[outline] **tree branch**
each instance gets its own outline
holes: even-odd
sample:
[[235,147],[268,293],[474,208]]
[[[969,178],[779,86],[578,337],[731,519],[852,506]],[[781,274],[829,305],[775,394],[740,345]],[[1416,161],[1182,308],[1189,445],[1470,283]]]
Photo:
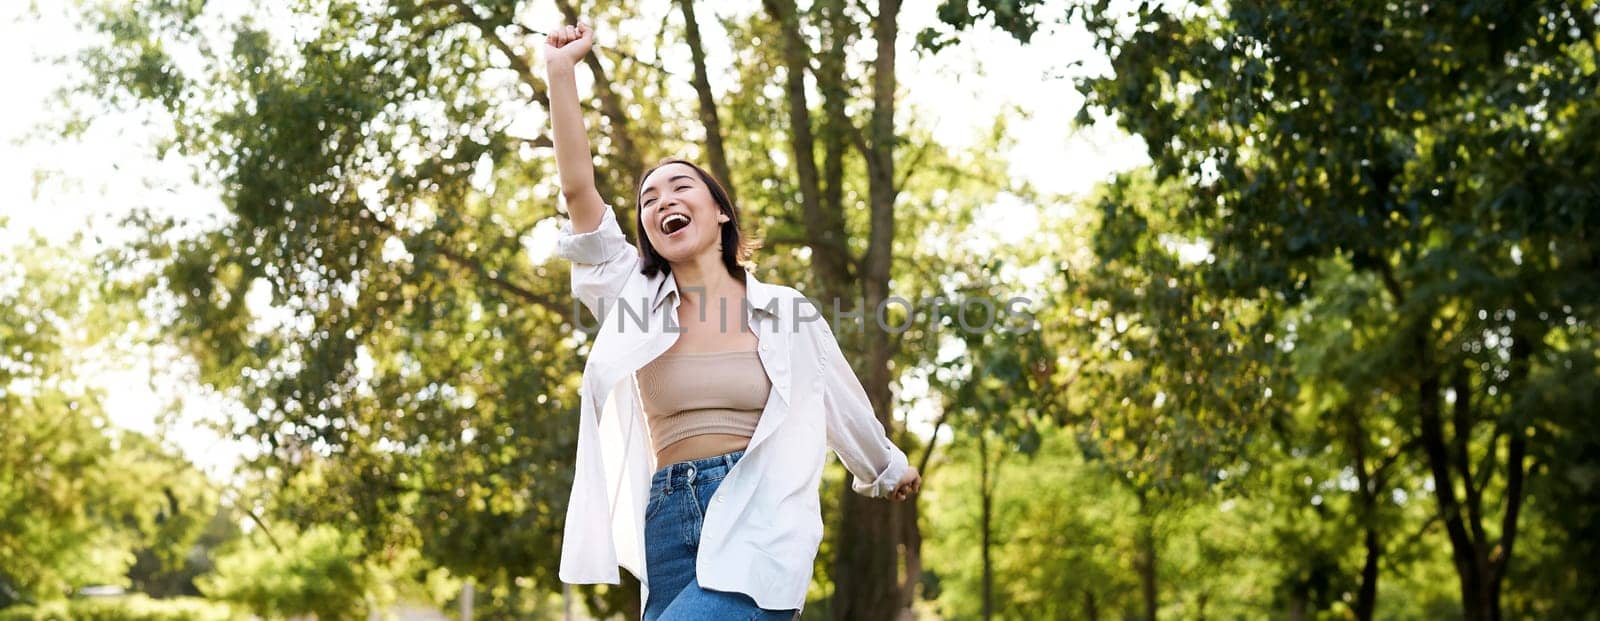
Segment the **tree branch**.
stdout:
[[918,462],[918,470],[922,477],[925,484],[928,477],[928,465],[938,440],[938,434],[946,422],[951,408],[944,408],[936,422],[932,435],[924,449],[923,454]]
[[[1521,422],[1514,420],[1510,423],[1507,461],[1506,508],[1502,518],[1500,541],[1490,560],[1489,574],[1490,586],[1496,593],[1507,571],[1515,543],[1521,506],[1524,499],[1524,482],[1527,471],[1527,435]],[[1519,388],[1526,386],[1526,379],[1531,371],[1531,359],[1543,336],[1529,329],[1533,323],[1531,309],[1518,308],[1511,350],[1511,378],[1513,385]]]
[[894,186],[897,193],[904,189],[913,175],[917,170],[919,165],[924,159],[933,146],[931,142],[925,142],[921,146],[913,155],[911,161],[907,162],[899,179],[895,182]]
[[694,10],[694,0],[678,0],[685,23],[687,43],[690,49],[693,66],[692,84],[698,96],[699,114],[705,135],[708,160],[713,172],[723,184],[731,202],[738,204],[735,184],[726,157],[716,103],[712,93],[705,62],[705,55],[699,27]]
[[1372,473],[1376,486],[1385,488],[1387,480],[1387,470],[1397,463],[1400,458],[1420,446],[1420,440],[1412,438],[1399,446],[1394,452],[1385,455],[1382,461],[1373,469]]
[[[600,49],[616,58],[618,62],[625,60],[647,67],[664,74],[671,75],[668,71],[658,63],[642,60],[635,55],[624,51],[616,47],[608,46]],[[525,36],[547,36],[547,33],[529,27],[519,23],[513,23],[509,26],[516,28]]]
[[[540,306],[559,316],[563,316],[570,310],[549,297],[541,295],[510,281],[498,272],[492,273],[480,262],[464,255],[442,244],[434,244],[433,249],[449,262],[474,274],[510,295]],[[361,208],[359,212],[361,220],[370,226],[405,241],[407,236],[389,220],[379,220],[369,209]]]
[[1523,488],[1525,476],[1526,444],[1526,437],[1524,433],[1517,432],[1512,434],[1508,443],[1508,477],[1506,490],[1507,504],[1505,512],[1502,517],[1501,540],[1491,559],[1491,579],[1496,587],[1504,577],[1515,542],[1521,505],[1523,500]]
[[1396,306],[1404,305],[1405,300],[1405,293],[1402,286],[1396,277],[1393,267],[1389,264],[1388,260],[1379,258],[1376,262],[1377,264],[1377,270],[1386,289],[1395,301]]
[[850,25],[844,15],[843,0],[824,0],[821,4],[828,42],[827,50],[816,58],[819,63],[807,63],[823,97],[823,162],[821,176],[822,189],[821,208],[829,219],[825,224],[826,230],[843,231],[844,160],[847,147],[847,135],[852,129],[852,124],[845,111],[848,94],[845,84],[845,53]]
[[478,15],[474,9],[463,0],[450,0],[450,4],[465,21],[477,27],[484,39],[506,56],[511,67],[523,82],[532,88],[534,100],[547,109],[549,105],[548,88],[544,81],[536,75],[527,59],[515,51],[507,41],[498,34],[496,25]]
[[[623,160],[624,170],[642,172],[645,167],[643,157],[636,147],[629,129],[630,120],[624,109],[621,100],[612,87],[608,74],[596,54],[585,55],[584,62],[590,69],[594,79],[594,87],[600,98],[603,113],[612,125],[609,135],[617,144],[619,158]],[[581,18],[570,0],[557,0],[556,4],[566,20],[571,23],[577,23]]]
[[1469,527],[1472,531],[1474,540],[1478,542],[1485,542],[1486,538],[1482,526],[1482,510],[1481,493],[1472,476],[1471,467],[1468,452],[1472,427],[1470,382],[1464,367],[1458,367],[1452,375],[1451,388],[1455,395],[1455,401],[1452,405],[1452,447],[1455,454],[1456,465],[1463,483]]
[[851,260],[841,220],[828,217],[824,210],[820,178],[815,156],[815,141],[804,79],[811,51],[800,35],[798,11],[794,0],[762,0],[768,14],[779,26],[781,32],[783,61],[786,70],[785,87],[788,108],[791,154],[795,161],[806,237],[812,249],[812,264],[813,274],[825,297],[839,299],[845,296],[840,287],[851,279]]
[[1473,551],[1476,545],[1463,522],[1460,503],[1455,494],[1449,450],[1444,442],[1441,415],[1440,382],[1437,369],[1431,362],[1429,335],[1426,316],[1414,329],[1413,344],[1422,376],[1417,388],[1420,436],[1434,482],[1435,492],[1438,499],[1438,515],[1444,523],[1452,545],[1453,560],[1459,575],[1466,579],[1476,581],[1478,575]]

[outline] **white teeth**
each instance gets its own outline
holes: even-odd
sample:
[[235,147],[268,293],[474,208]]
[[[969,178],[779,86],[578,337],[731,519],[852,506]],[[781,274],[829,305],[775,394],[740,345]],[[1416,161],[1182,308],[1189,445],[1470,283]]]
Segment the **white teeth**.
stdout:
[[676,232],[687,226],[690,221],[688,217],[681,214],[671,214],[662,221],[661,228],[664,233],[671,234]]

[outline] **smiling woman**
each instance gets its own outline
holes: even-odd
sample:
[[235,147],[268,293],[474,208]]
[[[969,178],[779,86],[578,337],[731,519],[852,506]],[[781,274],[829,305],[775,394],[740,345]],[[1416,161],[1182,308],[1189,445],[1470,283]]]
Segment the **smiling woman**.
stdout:
[[[641,580],[643,619],[784,619],[796,617],[803,606],[822,533],[818,492],[826,449],[832,447],[855,478],[853,489],[864,496],[905,500],[921,486],[918,472],[888,439],[865,391],[816,308],[793,288],[762,283],[743,264],[755,247],[741,234],[736,205],[716,178],[692,162],[671,158],[644,172],[636,189],[638,248],[631,248],[595,187],[593,165],[577,98],[574,68],[592,47],[593,31],[581,24],[553,30],[546,43],[553,138],[564,195],[572,221],[558,244],[558,253],[572,262],[573,292],[602,322],[584,370],[577,459],[564,533],[560,577],[567,583],[619,583],[619,564]],[[616,310],[637,301],[646,307]]]
[[[745,237],[739,224],[738,210],[721,184],[708,172],[699,166],[683,159],[670,158],[641,175],[638,193],[637,230],[647,232],[639,239],[645,276],[653,276],[656,272],[671,273],[673,262],[681,262],[696,255],[708,236],[717,243],[713,249],[728,272],[736,278],[744,277],[745,263],[760,244]],[[703,222],[706,226],[694,227],[695,222]]]

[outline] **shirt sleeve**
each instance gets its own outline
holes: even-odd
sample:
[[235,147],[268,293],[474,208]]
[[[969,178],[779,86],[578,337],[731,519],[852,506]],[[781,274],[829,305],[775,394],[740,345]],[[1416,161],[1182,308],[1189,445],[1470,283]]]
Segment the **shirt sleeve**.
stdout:
[[907,473],[909,466],[907,455],[890,441],[876,416],[866,391],[843,355],[834,335],[823,320],[818,319],[813,330],[820,356],[820,370],[822,374],[827,444],[839,457],[854,479],[852,487],[855,493],[874,498],[889,496]]
[[618,225],[614,208],[608,205],[604,209],[601,223],[593,232],[575,233],[570,219],[562,225],[561,236],[557,242],[556,254],[571,262],[571,278],[573,293],[597,318],[603,319],[605,311],[614,306],[628,277],[638,266],[638,250],[629,243]]

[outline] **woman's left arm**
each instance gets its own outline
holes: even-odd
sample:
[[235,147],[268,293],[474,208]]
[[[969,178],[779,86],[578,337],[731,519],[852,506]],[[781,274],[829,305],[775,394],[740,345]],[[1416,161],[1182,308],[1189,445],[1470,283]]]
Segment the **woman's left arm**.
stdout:
[[889,440],[864,388],[845,358],[825,320],[817,319],[810,328],[820,356],[820,370],[822,374],[827,444],[839,457],[854,478],[853,491],[866,496],[904,500],[920,488],[920,477],[915,468],[910,466],[906,454]]

